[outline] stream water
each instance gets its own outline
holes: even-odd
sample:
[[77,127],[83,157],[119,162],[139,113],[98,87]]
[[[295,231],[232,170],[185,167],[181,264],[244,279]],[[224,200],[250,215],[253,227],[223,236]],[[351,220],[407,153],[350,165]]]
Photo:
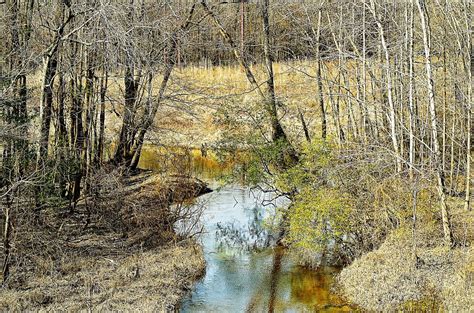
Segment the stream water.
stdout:
[[350,307],[331,290],[338,268],[323,267],[313,270],[297,265],[286,251],[272,247],[272,237],[263,226],[265,219],[272,216],[272,206],[262,206],[264,198],[270,199],[272,195],[264,194],[256,195],[244,186],[228,185],[221,188],[214,179],[227,170],[229,166],[217,164],[213,159],[200,157],[200,151],[175,148],[167,149],[150,146],[143,151],[139,167],[159,172],[173,170],[181,173],[189,171],[209,182],[213,192],[200,197],[197,205],[205,205],[201,221],[205,231],[199,236],[203,246],[206,262],[206,272],[202,279],[196,283],[193,290],[182,300],[180,312],[345,312],[352,311]]
[[351,310],[338,296],[330,291],[337,269],[330,267],[323,267],[317,270],[312,270],[296,265],[285,251],[273,248],[269,244],[271,237],[262,226],[265,215],[271,213],[271,209],[262,206],[262,194],[258,198],[247,188],[239,186],[226,186],[202,197],[206,204],[202,220],[205,231],[201,237],[207,264],[206,273],[181,304],[181,312],[346,312]]

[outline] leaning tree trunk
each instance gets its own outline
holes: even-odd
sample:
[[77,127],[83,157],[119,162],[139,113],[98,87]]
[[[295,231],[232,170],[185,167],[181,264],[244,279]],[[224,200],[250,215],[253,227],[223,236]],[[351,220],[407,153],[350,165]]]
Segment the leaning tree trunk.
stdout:
[[133,147],[131,149],[132,158],[129,166],[133,171],[138,165],[145,136],[146,133],[153,123],[154,120],[161,103],[164,97],[164,94],[176,62],[178,43],[178,33],[186,31],[190,27],[195,10],[196,5],[193,4],[190,9],[188,16],[186,20],[177,31],[174,32],[171,37],[168,52],[165,58],[167,61],[162,81],[160,86],[158,98],[155,103],[151,103],[152,81],[153,76],[150,72],[148,79],[149,88],[148,93],[148,103],[141,119],[141,125],[138,130],[137,137],[134,141]]
[[264,38],[263,43],[265,62],[265,67],[267,74],[267,86],[266,109],[270,118],[271,122],[272,130],[272,140],[275,142],[281,140],[285,142],[289,142],[279,120],[277,110],[277,101],[275,93],[274,77],[274,73],[273,66],[274,60],[270,45],[270,35],[269,12],[269,0],[263,0],[262,8],[263,28],[263,32]]
[[289,142],[277,116],[276,103],[276,98],[274,92],[273,69],[273,60],[270,51],[270,43],[268,13],[268,1],[264,0],[262,12],[263,13],[264,41],[264,50],[268,50],[265,54],[267,74],[270,74],[267,78],[267,90],[265,91],[261,88],[247,62],[229,33],[225,29],[222,24],[212,10],[210,9],[205,0],[202,0],[201,3],[204,10],[211,18],[223,38],[230,46],[235,57],[244,71],[248,80],[251,85],[258,93],[262,100],[265,104],[265,108],[271,121],[272,131],[272,139],[283,140],[287,148],[290,159],[295,160],[298,158],[296,152]]

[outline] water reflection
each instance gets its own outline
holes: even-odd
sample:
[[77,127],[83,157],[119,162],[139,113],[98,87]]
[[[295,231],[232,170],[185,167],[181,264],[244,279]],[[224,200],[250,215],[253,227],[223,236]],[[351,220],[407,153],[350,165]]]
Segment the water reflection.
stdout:
[[[251,193],[249,189],[241,186],[226,186],[222,188],[214,181],[210,186],[215,192],[200,197],[199,205],[205,205],[202,220],[205,231],[201,238],[207,264],[205,275],[183,301],[180,310],[184,312],[342,312],[352,310],[331,291],[334,275],[339,270],[329,267],[323,267],[316,271],[301,267],[294,263],[286,251],[280,248],[274,248],[274,235],[261,225],[276,213],[271,206],[262,207],[261,203],[272,200],[271,195]],[[139,168],[150,169],[160,172],[198,175],[208,181],[213,180],[230,171],[234,165],[234,159],[226,163],[219,162],[207,152],[204,156],[200,150],[175,147],[170,148],[147,146],[143,151],[140,160]]]
[[338,269],[324,268],[317,271],[306,269],[295,264],[282,248],[272,248],[272,235],[262,228],[262,223],[267,214],[272,214],[271,210],[262,207],[255,199],[248,189],[238,186],[227,186],[211,194],[204,196],[207,202],[207,207],[204,213],[203,220],[206,231],[202,239],[207,265],[207,271],[204,277],[184,301],[181,308],[181,312],[277,312],[350,311],[350,307],[344,306],[344,302],[331,292],[333,275]]
[[204,155],[202,149],[176,146],[165,146],[145,145],[142,150],[139,162],[138,168],[152,170],[161,173],[186,175],[196,175],[208,179],[217,179],[224,175],[229,174],[237,161],[236,158],[228,156],[221,161],[213,151],[207,151]]

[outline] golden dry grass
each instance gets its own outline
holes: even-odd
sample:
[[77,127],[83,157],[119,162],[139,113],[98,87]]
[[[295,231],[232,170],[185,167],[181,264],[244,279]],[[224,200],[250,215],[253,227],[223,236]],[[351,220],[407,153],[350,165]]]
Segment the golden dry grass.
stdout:
[[[244,72],[237,66],[227,66],[206,68],[193,66],[175,69],[166,93],[172,100],[164,101],[157,113],[155,124],[158,135],[151,133],[151,140],[159,140],[160,144],[198,146],[204,143],[212,144],[222,139],[222,129],[214,123],[214,113],[223,106],[236,106],[244,109],[261,108],[259,97],[249,84]],[[318,91],[316,79],[316,63],[312,60],[282,62],[274,64],[276,94],[279,101],[284,105],[280,110],[281,120],[292,140],[299,141],[302,137],[302,127],[297,115],[298,108],[303,112],[311,133],[317,137],[320,131],[320,115],[318,105]],[[338,60],[324,62],[322,70],[324,88],[323,92],[328,121],[329,133],[335,133],[332,106],[331,102],[338,101],[340,108],[341,123],[346,129],[349,122],[348,106],[350,102],[355,121],[358,122],[361,114],[357,96],[362,91],[357,88],[356,70],[361,75],[360,61],[354,60],[343,61],[343,67],[347,70],[348,86],[341,77],[338,84]],[[106,135],[112,142],[120,131],[123,105],[123,73],[110,73],[107,95],[109,100],[106,104]],[[366,82],[367,88],[366,104],[370,118],[375,119],[375,108],[380,111],[377,118],[381,119],[384,106],[380,88],[372,89],[373,81],[371,75],[367,74]],[[34,90],[31,105],[37,105],[42,73],[38,72],[28,77]],[[265,72],[262,64],[254,64],[252,69],[259,83],[265,88]],[[374,73],[377,80],[381,80],[382,67],[374,60],[369,60],[374,63],[367,67]],[[442,71],[438,70],[434,74],[436,83],[441,95],[443,91]],[[158,72],[153,78],[153,95],[157,95],[162,77]],[[417,93],[418,97],[424,97],[425,89],[420,81]],[[416,72],[420,75],[417,80],[423,79],[423,65],[420,61]],[[452,81],[448,81],[447,94],[452,103]],[[443,99],[440,95],[436,100],[441,108]],[[386,85],[383,80],[379,84]],[[434,58],[434,63],[440,62]],[[422,116],[426,113],[421,110]],[[343,89],[338,88],[339,83]]]
[[163,312],[175,309],[185,292],[191,288],[193,282],[204,272],[205,264],[201,248],[191,241],[177,245],[171,245],[148,251],[135,253],[129,256],[111,256],[96,258],[85,257],[62,259],[61,274],[53,275],[39,275],[28,280],[21,290],[1,289],[0,294],[0,310],[7,311],[118,311]]
[[464,237],[463,246],[450,249],[439,244],[443,239],[439,227],[435,224],[427,224],[419,225],[416,240],[418,263],[413,256],[413,243],[411,230],[399,229],[393,232],[379,248],[357,259],[340,273],[338,280],[342,293],[352,302],[362,307],[375,311],[389,311],[401,309],[408,311],[427,311],[467,312],[474,307],[474,250],[471,245],[474,238],[474,232],[465,228],[473,225],[474,217],[474,212],[466,212],[459,208],[452,217],[454,237],[459,238]]
[[[185,240],[174,232],[173,225],[174,218],[169,209],[169,198],[178,204],[202,186],[191,180],[173,180],[174,186],[170,187],[169,180],[147,171],[124,179],[111,173],[101,177],[106,181],[95,180],[95,183],[108,191],[92,206],[93,201],[89,200],[90,221],[86,227],[85,204],[81,202],[73,213],[48,216],[48,227],[31,230],[17,229],[20,239],[15,242],[14,259],[24,259],[23,264],[15,264],[10,275],[8,288],[0,289],[0,311],[140,311],[151,312],[172,310],[197,278],[203,273],[205,266],[202,250],[195,241]],[[37,246],[58,247],[52,252],[38,250]],[[31,240],[25,238],[28,231],[33,233]],[[45,234],[54,231],[53,237]],[[184,190],[183,185],[191,190]]]

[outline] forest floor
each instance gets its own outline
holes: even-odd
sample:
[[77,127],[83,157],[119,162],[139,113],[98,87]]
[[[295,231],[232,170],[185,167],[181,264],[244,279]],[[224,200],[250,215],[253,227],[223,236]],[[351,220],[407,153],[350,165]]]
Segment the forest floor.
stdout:
[[453,236],[457,244],[450,248],[442,245],[443,240],[438,223],[420,224],[414,234],[412,229],[400,228],[391,233],[379,248],[360,257],[342,271],[338,278],[342,293],[352,302],[361,307],[376,311],[394,311],[398,310],[420,312],[438,311],[442,308],[449,312],[470,312],[474,306],[474,249],[472,245],[474,241],[474,211],[464,211],[462,203],[452,208],[451,221]]
[[[77,311],[81,310],[108,311],[173,311],[186,292],[205,270],[205,263],[201,247],[193,240],[179,237],[169,225],[174,218],[163,203],[164,198],[174,202],[184,201],[183,189],[174,179],[163,188],[164,179],[148,172],[142,173],[123,179],[118,175],[108,177],[109,186],[103,187],[107,194],[93,204],[84,200],[80,202],[72,214],[44,212],[55,216],[55,222],[42,227],[28,238],[28,234],[24,233],[23,240],[17,240],[14,252],[15,265],[12,270],[7,288],[0,289],[0,311]],[[202,182],[184,181],[188,189],[201,194]],[[53,221],[50,215],[45,221]],[[112,177],[118,178],[111,184]],[[192,184],[199,188],[189,188]]]

